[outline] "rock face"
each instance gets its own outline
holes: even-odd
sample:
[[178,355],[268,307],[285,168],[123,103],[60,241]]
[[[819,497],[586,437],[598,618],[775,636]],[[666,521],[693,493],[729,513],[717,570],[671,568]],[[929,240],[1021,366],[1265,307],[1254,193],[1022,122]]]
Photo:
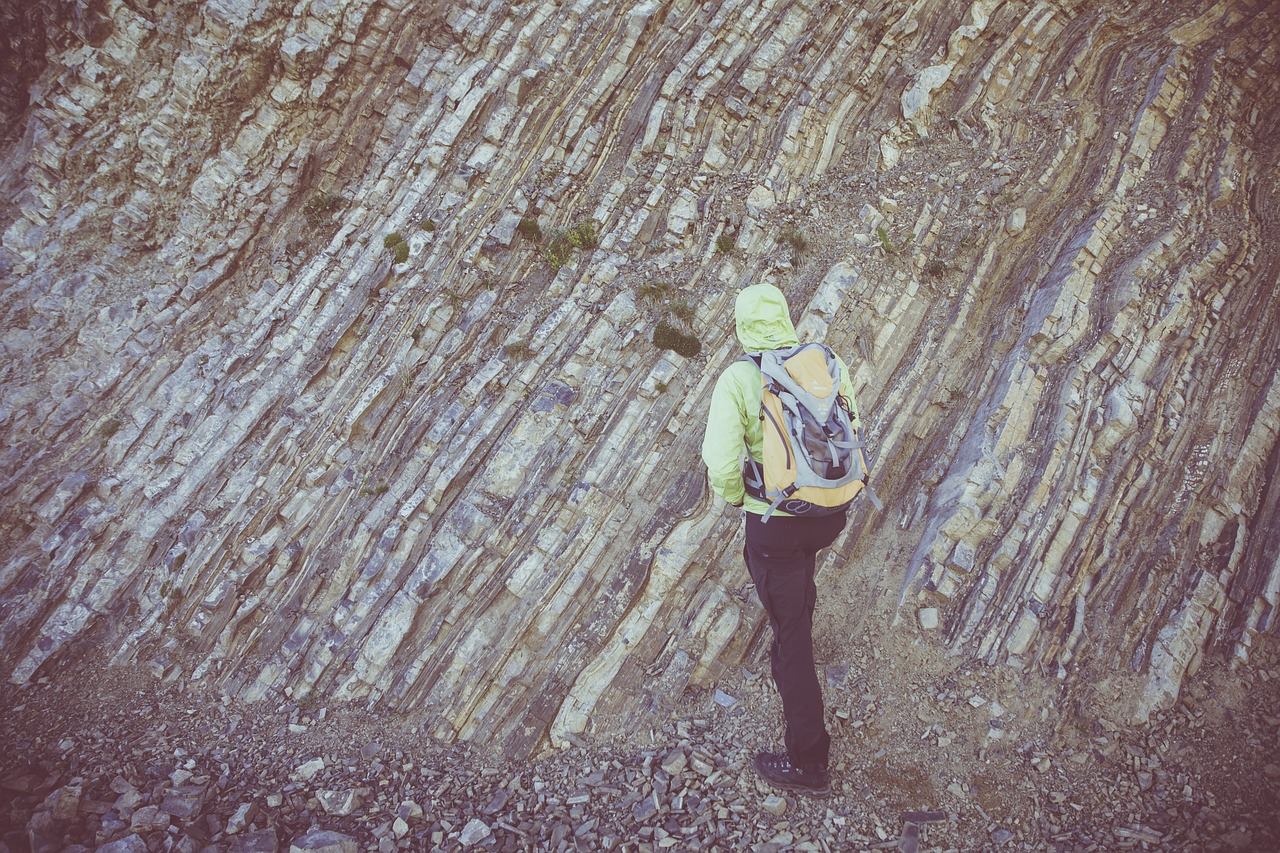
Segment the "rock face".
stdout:
[[[5,92],[1,269],[5,285],[0,404],[0,661],[10,682],[23,685],[92,646],[245,699],[316,694],[418,714],[433,735],[493,741],[518,754],[584,730],[636,725],[744,657],[760,627],[735,542],[738,520],[707,494],[697,452],[711,382],[735,356],[731,306],[739,284],[772,278],[789,293],[803,338],[824,339],[849,356],[878,458],[883,515],[859,511],[831,561],[853,575],[893,574],[903,611],[933,609],[931,637],[979,660],[1057,674],[1069,692],[1110,672],[1141,674],[1136,718],[1173,702],[1184,674],[1206,654],[1244,659],[1257,632],[1275,632],[1280,592],[1280,297],[1277,293],[1278,15],[1270,3],[913,2],[502,3],[112,0],[38,6],[17,61],[30,103]],[[659,321],[702,340],[699,354],[684,356],[651,343]],[[875,540],[901,545],[889,561],[859,544]]]

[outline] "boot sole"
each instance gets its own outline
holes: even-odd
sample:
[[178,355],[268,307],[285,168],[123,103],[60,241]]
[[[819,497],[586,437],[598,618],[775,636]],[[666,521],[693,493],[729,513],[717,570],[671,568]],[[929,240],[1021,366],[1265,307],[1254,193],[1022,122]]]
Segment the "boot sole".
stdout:
[[798,793],[813,799],[827,799],[831,797],[832,791],[830,784],[820,788],[816,788],[800,784],[787,782],[773,779],[766,775],[761,769],[758,762],[753,762],[756,773],[766,783],[777,788]]

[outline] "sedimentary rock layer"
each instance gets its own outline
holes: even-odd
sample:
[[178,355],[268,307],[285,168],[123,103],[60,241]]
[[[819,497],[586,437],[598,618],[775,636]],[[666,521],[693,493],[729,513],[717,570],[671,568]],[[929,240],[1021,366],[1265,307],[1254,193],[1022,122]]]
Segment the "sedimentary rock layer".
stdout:
[[[518,752],[573,732],[636,724],[744,657],[760,628],[735,545],[738,520],[709,497],[697,457],[710,382],[735,356],[731,306],[739,285],[769,278],[789,293],[803,338],[824,339],[851,357],[888,512],[859,512],[829,563],[857,576],[891,571],[903,611],[940,610],[939,641],[987,662],[1041,669],[1073,686],[1112,669],[1145,674],[1137,717],[1170,703],[1186,670],[1205,652],[1243,657],[1280,602],[1277,232],[1277,12],[1267,3],[875,2],[467,3],[105,0],[45,16],[45,67],[30,71],[30,106],[13,112],[5,155],[2,521],[0,648],[7,678],[22,685],[91,643],[247,699],[318,694],[420,715],[434,735],[495,740]],[[659,322],[703,341],[691,357],[653,345]],[[906,544],[898,566],[860,547],[877,537]]]

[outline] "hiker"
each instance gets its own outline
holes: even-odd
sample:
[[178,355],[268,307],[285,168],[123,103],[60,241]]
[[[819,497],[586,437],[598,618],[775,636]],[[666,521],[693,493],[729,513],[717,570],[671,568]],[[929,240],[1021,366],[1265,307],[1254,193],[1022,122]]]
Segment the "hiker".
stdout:
[[[745,508],[746,525],[744,559],[773,632],[771,659],[772,674],[782,701],[785,723],[785,753],[759,753],[753,762],[759,775],[774,786],[818,797],[828,796],[831,790],[828,763],[830,739],[825,727],[823,699],[813,654],[812,623],[816,600],[815,570],[817,552],[833,543],[847,523],[844,507],[822,514],[800,516],[786,511],[787,503],[750,495],[742,461],[745,448],[750,447],[750,461],[761,462],[766,427],[761,407],[763,391],[761,367],[745,356],[724,369],[714,389],[702,449],[712,491],[732,506]],[[735,302],[736,335],[747,354],[797,346],[798,342],[784,294],[772,284],[758,284],[742,289]],[[836,356],[840,392],[852,413],[853,426],[859,426],[847,366]]]

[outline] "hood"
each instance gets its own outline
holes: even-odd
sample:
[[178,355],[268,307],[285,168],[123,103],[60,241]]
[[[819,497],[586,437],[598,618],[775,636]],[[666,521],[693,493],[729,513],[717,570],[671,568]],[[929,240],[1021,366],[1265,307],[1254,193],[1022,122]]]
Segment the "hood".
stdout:
[[735,307],[736,330],[737,336],[744,349],[749,352],[768,350],[798,344],[798,339],[789,312],[786,298],[778,288],[770,284],[758,284],[746,288],[739,293]]

